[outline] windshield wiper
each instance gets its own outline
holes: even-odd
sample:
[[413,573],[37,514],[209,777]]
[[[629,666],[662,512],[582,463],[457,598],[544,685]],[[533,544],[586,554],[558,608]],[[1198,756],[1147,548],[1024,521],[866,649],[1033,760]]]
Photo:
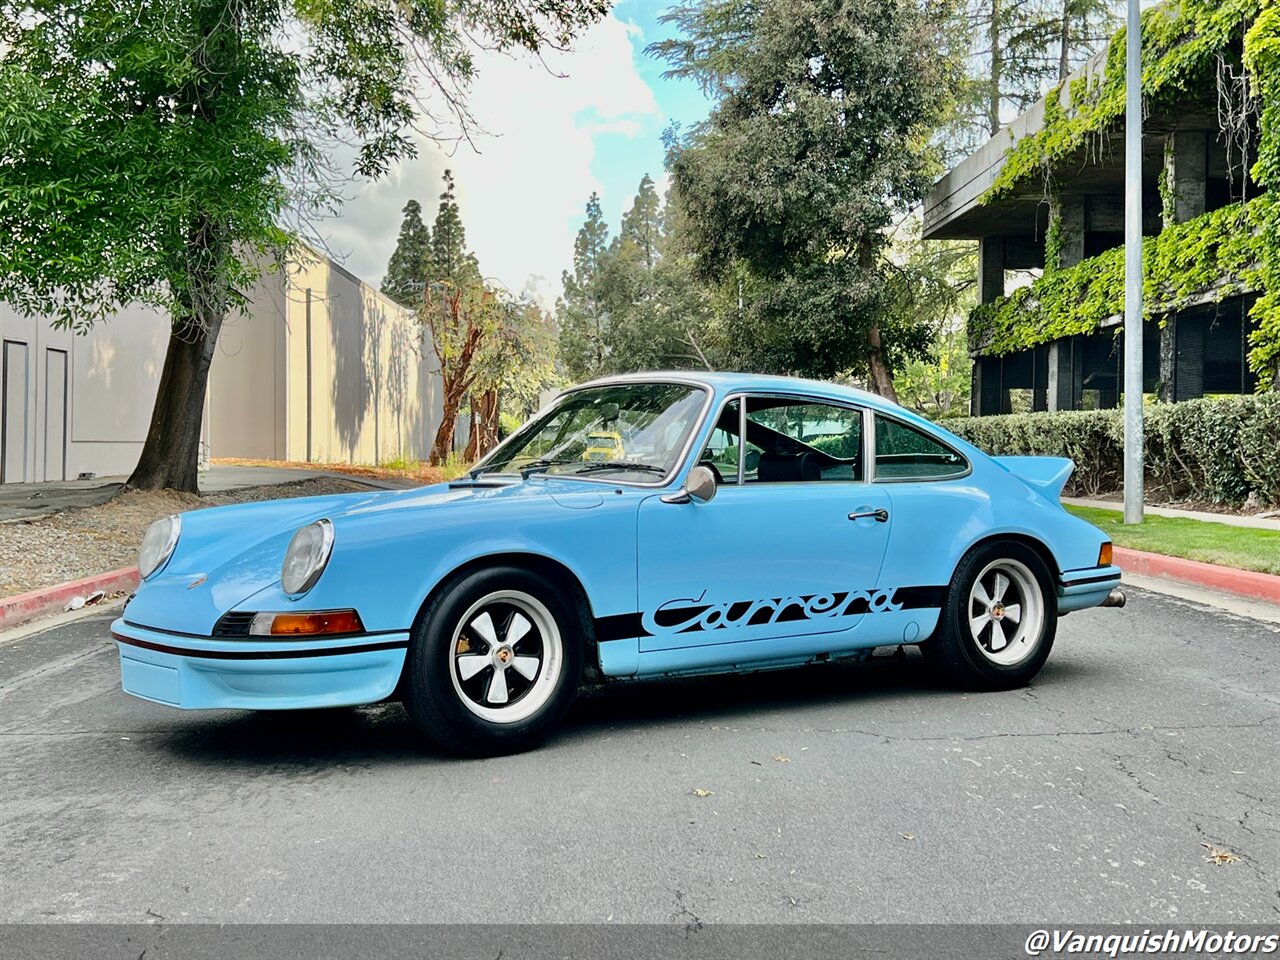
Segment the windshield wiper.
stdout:
[[582,462],[576,459],[572,458],[559,459],[555,458],[541,458],[531,461],[520,468],[521,476],[526,479],[536,473],[543,472],[554,466],[572,464]]
[[585,465],[584,469],[575,471],[575,475],[579,475],[613,469],[650,472],[665,476],[668,471],[665,467],[639,462],[618,460],[592,462]]

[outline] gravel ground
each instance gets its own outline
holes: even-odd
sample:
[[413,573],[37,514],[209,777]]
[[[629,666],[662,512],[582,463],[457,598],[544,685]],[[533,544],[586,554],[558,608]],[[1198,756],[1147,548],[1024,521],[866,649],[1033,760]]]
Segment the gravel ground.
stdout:
[[367,491],[367,485],[335,478],[319,478],[284,484],[250,487],[230,492],[201,496],[165,491],[126,491],[102,505],[40,517],[0,523],[0,597],[6,597],[135,564],[138,546],[147,527],[152,521],[168,514],[235,503]]

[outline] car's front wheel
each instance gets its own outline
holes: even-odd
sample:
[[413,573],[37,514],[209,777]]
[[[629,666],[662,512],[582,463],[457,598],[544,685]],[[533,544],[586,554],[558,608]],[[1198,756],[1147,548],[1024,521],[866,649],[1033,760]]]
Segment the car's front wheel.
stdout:
[[945,679],[970,689],[987,690],[1011,689],[1027,684],[1044,665],[1054,642],[1057,620],[1056,596],[1047,566],[1036,552],[1019,542],[998,541],[975,548],[959,562],[948,589],[939,628],[924,650]]
[[528,570],[505,567],[476,571],[457,580],[440,591],[428,605],[415,628],[406,665],[405,706],[417,726],[442,747],[463,755],[486,756],[514,753],[536,746],[556,728],[573,699],[581,672],[582,643],[576,619],[555,588],[544,578]]

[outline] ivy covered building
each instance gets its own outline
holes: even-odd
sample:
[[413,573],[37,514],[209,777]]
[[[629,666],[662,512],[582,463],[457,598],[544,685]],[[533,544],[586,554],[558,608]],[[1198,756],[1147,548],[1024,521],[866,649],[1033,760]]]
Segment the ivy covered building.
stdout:
[[[1144,13],[1143,219],[1145,288],[1144,391],[1168,401],[1273,388],[1280,354],[1280,6],[1269,0],[1171,0]],[[979,303],[969,319],[969,347],[973,360],[972,414],[1112,407],[1120,403],[1124,272],[1124,31],[1102,52],[941,179],[924,205],[924,236],[928,239],[967,239],[979,241]]]

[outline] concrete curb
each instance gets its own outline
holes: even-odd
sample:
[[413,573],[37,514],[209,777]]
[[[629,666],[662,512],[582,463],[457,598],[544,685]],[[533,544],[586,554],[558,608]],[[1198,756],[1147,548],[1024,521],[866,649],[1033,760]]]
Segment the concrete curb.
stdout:
[[1125,571],[1140,575],[1174,580],[1251,599],[1257,599],[1280,604],[1280,576],[1273,575],[1140,551],[1114,546],[1113,551],[1115,564]]
[[29,592],[0,600],[0,629],[11,627],[47,613],[61,611],[69,600],[76,596],[86,596],[98,590],[108,593],[133,590],[139,583],[137,567],[129,567]]

